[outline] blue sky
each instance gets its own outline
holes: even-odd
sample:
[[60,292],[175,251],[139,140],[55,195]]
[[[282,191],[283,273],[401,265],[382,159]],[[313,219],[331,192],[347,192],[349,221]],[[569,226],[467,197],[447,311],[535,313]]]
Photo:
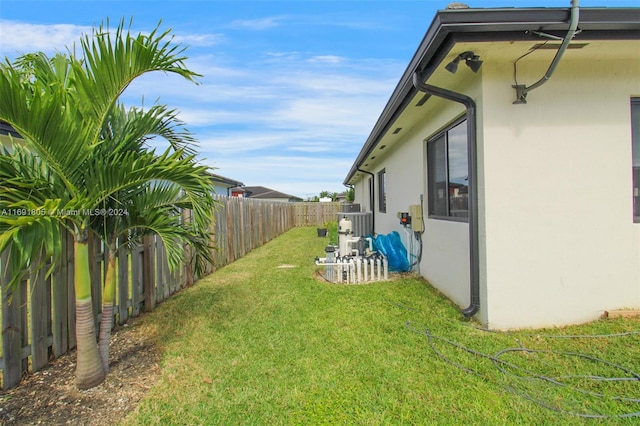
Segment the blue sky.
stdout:
[[[63,51],[85,33],[109,18],[114,26],[121,18],[133,19],[133,32],[149,32],[162,20],[162,29],[171,28],[176,41],[187,45],[188,67],[203,75],[198,86],[164,74],[151,74],[138,81],[128,89],[123,98],[128,105],[150,105],[157,102],[179,109],[181,118],[200,141],[200,156],[203,162],[215,168],[213,172],[243,182],[249,186],[264,186],[307,199],[324,191],[340,192],[345,189],[342,182],[438,9],[444,8],[451,0],[393,1],[310,1],[112,0],[108,1],[92,0],[58,1],[0,0],[0,57],[14,59],[19,53]],[[470,7],[569,7],[571,0],[467,0]],[[609,6],[639,6],[640,0],[582,0],[580,7]]]

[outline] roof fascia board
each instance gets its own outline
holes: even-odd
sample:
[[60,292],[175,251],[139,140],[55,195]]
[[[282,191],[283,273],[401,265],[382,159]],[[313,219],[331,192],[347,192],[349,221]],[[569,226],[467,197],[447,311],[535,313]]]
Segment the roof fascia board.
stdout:
[[213,182],[223,184],[228,184],[234,186],[240,187],[245,185],[242,182],[213,173],[209,173],[210,178]]
[[[539,37],[533,34],[528,34],[521,31],[515,31],[511,32],[489,32],[480,34],[474,33],[459,33],[451,36],[455,43],[482,42],[501,42],[512,41],[517,42],[528,41],[533,43],[541,41],[545,41],[548,39]],[[636,30],[608,31],[599,30],[595,31],[591,30],[587,32],[584,31],[574,38],[574,42],[602,41],[607,40],[614,41],[627,40],[631,41],[636,40],[640,40],[640,28]],[[561,32],[545,31],[544,32],[552,35],[565,36]]]
[[[519,9],[472,9],[449,11],[441,11],[441,21],[443,26],[456,26],[456,32],[483,31],[494,31],[497,27],[502,31],[531,29],[532,26],[538,25],[547,30],[555,29],[564,34],[570,17],[570,8],[553,8]],[[599,29],[617,30],[632,29],[638,29],[640,18],[640,8],[581,8],[579,28],[592,30]]]
[[[570,8],[548,8],[526,9],[504,8],[506,9],[479,9],[445,10],[438,11],[420,44],[356,159],[343,183],[346,185],[358,171],[364,161],[376,147],[379,141],[402,113],[417,92],[412,83],[413,73],[418,70],[424,81],[428,79],[456,43],[472,41],[517,41],[536,40],[526,30],[543,30],[547,32],[558,31],[558,36],[565,35],[570,16]],[[586,40],[631,40],[640,39],[640,8],[582,8],[579,27],[583,32],[579,37]]]
[[215,179],[214,177],[213,181],[218,183],[228,185],[232,185],[229,187],[239,187],[243,186],[243,182],[227,179]]

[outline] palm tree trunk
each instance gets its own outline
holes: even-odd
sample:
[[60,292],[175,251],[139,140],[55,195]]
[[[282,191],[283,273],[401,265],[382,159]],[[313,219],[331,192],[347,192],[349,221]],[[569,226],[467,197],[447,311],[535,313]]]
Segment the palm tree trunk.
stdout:
[[105,374],[109,372],[110,339],[113,323],[114,304],[116,289],[116,275],[115,266],[116,268],[115,243],[109,250],[108,260],[103,294],[102,317],[100,325],[99,342],[99,349]]
[[88,389],[98,385],[103,382],[105,374],[96,341],[95,325],[92,304],[90,275],[89,270],[89,249],[87,239],[81,235],[74,242],[74,282],[76,305],[76,339],[77,349],[76,386],[80,389]]

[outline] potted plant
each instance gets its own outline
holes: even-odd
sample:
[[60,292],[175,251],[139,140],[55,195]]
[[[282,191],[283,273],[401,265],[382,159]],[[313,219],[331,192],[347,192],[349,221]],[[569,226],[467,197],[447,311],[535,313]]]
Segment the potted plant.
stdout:
[[327,226],[328,225],[324,224],[322,226],[317,228],[317,233],[318,237],[326,237],[327,235]]

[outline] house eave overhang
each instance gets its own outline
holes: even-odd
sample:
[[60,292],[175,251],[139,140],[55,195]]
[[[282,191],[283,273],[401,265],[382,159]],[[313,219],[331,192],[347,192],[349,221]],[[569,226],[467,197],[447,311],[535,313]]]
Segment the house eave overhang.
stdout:
[[236,187],[240,187],[245,186],[243,182],[224,177],[219,175],[211,174],[211,180],[215,183],[228,186],[230,188]]
[[[425,82],[433,74],[457,43],[529,41],[539,40],[539,36],[531,31],[542,32],[560,37],[565,36],[570,16],[570,8],[532,8],[523,9],[509,8],[507,9],[470,9],[442,10],[437,12],[429,28],[358,155],[343,183],[348,186],[354,183],[355,177],[359,170],[367,169],[362,166],[380,141],[416,95],[417,91],[413,85],[413,74],[417,71]],[[640,40],[640,8],[584,8],[580,10],[579,35],[575,40]]]

